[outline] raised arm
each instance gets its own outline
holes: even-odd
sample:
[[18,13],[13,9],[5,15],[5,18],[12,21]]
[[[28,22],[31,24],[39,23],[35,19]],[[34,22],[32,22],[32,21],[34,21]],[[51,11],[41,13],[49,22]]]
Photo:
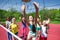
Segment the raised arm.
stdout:
[[35,15],[35,25],[37,22],[37,18],[39,17],[38,13],[39,9],[39,7],[38,3],[34,2],[33,3],[35,7],[36,14]]
[[26,20],[26,14],[25,10],[26,8],[25,4],[23,5],[22,5],[21,9],[23,17],[25,17]]

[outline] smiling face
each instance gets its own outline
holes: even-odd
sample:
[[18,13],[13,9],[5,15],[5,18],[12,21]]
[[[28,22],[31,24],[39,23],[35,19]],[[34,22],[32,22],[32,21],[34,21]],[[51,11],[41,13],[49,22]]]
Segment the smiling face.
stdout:
[[15,23],[15,18],[12,18],[12,23]]
[[29,16],[29,21],[33,21],[33,17],[31,16]]

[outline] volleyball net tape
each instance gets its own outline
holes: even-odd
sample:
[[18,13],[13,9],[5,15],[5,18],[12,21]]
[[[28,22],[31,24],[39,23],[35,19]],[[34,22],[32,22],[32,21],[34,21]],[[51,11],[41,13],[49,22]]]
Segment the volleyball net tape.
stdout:
[[18,36],[14,34],[9,30],[2,25],[0,23],[0,27],[1,27],[11,34],[13,36],[19,40],[23,40],[22,39],[18,37]]

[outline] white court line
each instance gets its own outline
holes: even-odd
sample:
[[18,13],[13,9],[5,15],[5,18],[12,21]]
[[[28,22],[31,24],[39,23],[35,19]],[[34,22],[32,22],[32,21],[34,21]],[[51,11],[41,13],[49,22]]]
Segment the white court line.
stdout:
[[23,40],[14,34],[9,30],[2,25],[0,23],[0,27],[1,27],[11,34],[12,35],[19,40]]

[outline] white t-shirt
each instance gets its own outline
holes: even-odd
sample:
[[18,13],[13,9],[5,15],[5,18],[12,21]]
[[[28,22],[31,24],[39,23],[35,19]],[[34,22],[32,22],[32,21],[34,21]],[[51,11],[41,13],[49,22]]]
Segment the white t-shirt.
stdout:
[[44,25],[41,25],[41,34],[43,37],[47,37],[46,28]]
[[6,28],[8,29],[11,23],[10,21],[6,21]]

